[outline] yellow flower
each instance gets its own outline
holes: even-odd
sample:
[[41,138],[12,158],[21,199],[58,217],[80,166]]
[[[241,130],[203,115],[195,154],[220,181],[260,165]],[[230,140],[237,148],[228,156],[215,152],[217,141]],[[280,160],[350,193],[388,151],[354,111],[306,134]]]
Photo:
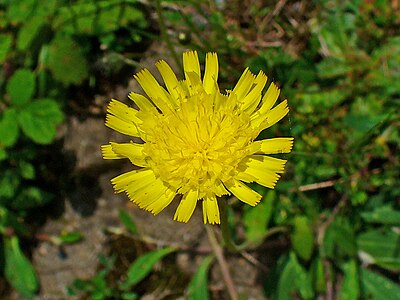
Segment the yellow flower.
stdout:
[[198,200],[202,200],[203,215],[204,223],[220,223],[218,197],[232,194],[245,203],[255,206],[263,197],[244,183],[256,182],[261,185],[273,189],[284,169],[286,160],[271,157],[264,154],[289,153],[293,145],[293,137],[274,138],[255,141],[260,132],[281,120],[289,111],[286,99],[272,109],[281,91],[272,82],[264,95],[261,95],[268,78],[262,71],[256,76],[246,69],[233,90],[221,93],[217,84],[218,70],[217,53],[207,53],[203,80],[201,74],[197,51],[183,53],[183,60],[185,80],[179,81],[169,65],[163,60],[157,62],[156,66],[164,81],[166,89],[160,85],[146,68],[134,76],[148,97],[132,92],[128,96],[134,101],[138,109],[132,108],[114,99],[109,103],[106,126],[129,136],[140,138],[144,143],[113,143],[101,146],[104,159],[117,159],[128,158],[132,164],[141,168],[119,175],[111,180],[116,193],[125,192],[131,200],[141,208],[149,211],[156,215],[169,205],[177,194],[183,195],[173,219],[182,222],[188,222],[194,211]]

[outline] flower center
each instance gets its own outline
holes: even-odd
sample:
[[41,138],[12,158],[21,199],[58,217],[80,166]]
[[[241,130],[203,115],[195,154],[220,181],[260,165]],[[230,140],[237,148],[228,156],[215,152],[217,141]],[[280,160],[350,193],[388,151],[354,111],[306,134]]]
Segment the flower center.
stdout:
[[[146,135],[144,139],[144,152],[148,163],[156,175],[160,177],[164,182],[168,182],[178,192],[183,194],[190,190],[198,190],[200,197],[218,195],[222,193],[217,186],[235,176],[237,172],[236,167],[241,160],[248,155],[247,147],[259,133],[249,126],[249,115],[232,105],[232,107],[222,106],[215,110],[215,95],[209,95],[204,92],[193,95],[186,101],[181,103],[179,108],[159,115],[154,125],[145,128]],[[225,101],[229,97],[218,94]]]

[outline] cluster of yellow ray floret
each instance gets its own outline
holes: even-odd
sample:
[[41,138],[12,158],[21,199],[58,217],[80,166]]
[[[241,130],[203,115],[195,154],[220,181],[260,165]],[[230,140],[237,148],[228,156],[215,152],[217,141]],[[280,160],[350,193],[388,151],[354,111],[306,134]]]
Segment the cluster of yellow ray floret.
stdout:
[[134,101],[138,109],[130,107],[116,100],[110,100],[106,122],[107,126],[126,135],[139,138],[143,142],[113,143],[101,146],[104,159],[116,159],[127,158],[135,165],[142,168],[122,174],[111,180],[117,193],[125,192],[132,201],[142,208],[156,214],[168,206],[177,194],[183,195],[175,214],[174,219],[181,222],[187,222],[193,214],[198,200],[202,200],[204,223],[220,223],[217,198],[223,195],[233,194],[240,200],[254,207],[263,197],[250,188],[245,183],[255,182],[269,188],[273,188],[284,170],[286,160],[270,157],[265,154],[287,153],[291,151],[293,144],[293,138],[287,137],[254,141],[260,132],[281,120],[288,112],[287,99],[274,107],[280,91],[272,82],[263,96],[262,92],[267,82],[267,77],[262,71],[256,76],[246,69],[233,89],[225,93],[220,92],[217,82],[218,74],[218,61],[216,53],[208,53],[206,57],[205,70],[202,78],[197,52],[191,51],[183,54],[184,80],[179,81],[169,65],[163,59],[155,64],[164,81],[165,87],[161,86],[146,68],[134,76],[148,97],[133,92],[129,94],[129,98]]

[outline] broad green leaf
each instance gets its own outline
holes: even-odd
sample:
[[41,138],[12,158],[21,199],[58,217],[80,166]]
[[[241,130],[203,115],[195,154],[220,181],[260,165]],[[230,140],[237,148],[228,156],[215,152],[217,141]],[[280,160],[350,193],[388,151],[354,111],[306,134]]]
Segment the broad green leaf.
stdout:
[[355,300],[359,299],[359,295],[360,291],[359,286],[359,277],[357,269],[357,265],[355,260],[350,260],[350,261],[344,264],[343,266],[344,276],[342,286],[341,285],[340,295],[339,299],[344,300]]
[[48,203],[52,200],[52,195],[38,188],[38,187],[33,186],[31,187],[27,187],[22,190],[22,192],[17,195],[12,201],[11,206],[15,209],[22,210],[29,209],[42,206],[47,204]]
[[120,220],[127,229],[133,234],[138,234],[138,231],[136,225],[133,220],[132,218],[125,210],[121,209],[119,211],[119,218]]
[[25,22],[24,22],[22,26],[18,32],[17,43],[17,49],[24,51],[28,49],[31,45],[33,41],[35,41],[40,30],[44,24],[45,20],[42,16],[37,16],[37,15],[30,18]]
[[65,35],[58,35],[51,43],[49,48],[47,64],[55,79],[61,82],[65,85],[75,84],[79,84],[88,77],[88,65],[84,55],[78,44],[70,37]]
[[361,289],[362,293],[361,298],[363,299],[376,300],[383,300],[381,299],[390,300],[398,300],[400,293],[400,285],[384,277],[366,269],[360,269],[361,277]]
[[384,231],[382,230],[372,230],[365,232],[361,234],[357,237],[357,244],[359,251],[359,255],[365,262],[375,264],[387,269],[395,271],[400,271],[400,256],[399,247],[400,235],[391,230],[388,229]]
[[381,207],[377,207],[374,211],[370,212],[365,212],[361,213],[362,218],[367,222],[372,223],[376,223],[380,224],[391,225],[400,226],[400,211],[396,210],[395,210],[390,206],[383,206]]
[[31,70],[25,69],[18,69],[13,75],[8,82],[6,88],[7,93],[10,97],[13,104],[20,105],[24,105],[34,96],[36,84],[35,80],[35,76]]
[[187,294],[188,300],[209,300],[208,282],[208,272],[210,264],[213,260],[213,256],[207,256],[202,262],[193,277],[188,286]]
[[7,146],[9,147],[14,145],[18,138],[19,133],[17,119],[17,111],[13,108],[7,108],[0,117],[0,145]]
[[0,34],[0,63],[3,63],[5,60],[11,48],[12,42],[12,36],[9,34]]
[[120,285],[121,289],[126,290],[130,289],[133,286],[138,283],[148,275],[151,271],[156,263],[162,259],[165,256],[175,251],[175,249],[171,248],[163,248],[163,249],[150,252],[140,257],[133,262],[129,268],[126,275],[126,280]]
[[312,229],[306,216],[296,216],[293,221],[293,225],[294,227],[293,232],[291,235],[291,239],[293,248],[298,256],[307,261],[310,259],[314,246],[314,235]]
[[19,242],[16,236],[10,237],[4,237],[5,264],[4,271],[5,276],[10,285],[22,295],[29,298],[33,297],[38,290],[39,284],[35,271],[29,260],[25,256],[20,249]]
[[243,220],[246,231],[246,236],[248,241],[253,244],[254,243],[256,244],[262,242],[264,237],[267,232],[267,228],[272,214],[273,206],[276,195],[275,191],[269,190],[263,199],[258,205],[254,207],[250,207],[245,210]]
[[56,134],[56,126],[63,120],[63,115],[55,100],[49,99],[40,99],[28,104],[28,105],[21,110],[18,116],[18,121],[23,132],[30,138],[35,142],[41,144],[48,144],[52,142]]

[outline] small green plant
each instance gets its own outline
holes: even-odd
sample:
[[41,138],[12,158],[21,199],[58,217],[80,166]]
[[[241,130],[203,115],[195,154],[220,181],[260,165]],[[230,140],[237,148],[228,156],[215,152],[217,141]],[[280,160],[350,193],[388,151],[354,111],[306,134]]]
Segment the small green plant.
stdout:
[[[55,197],[42,183],[44,179],[41,174],[47,167],[38,154],[43,147],[53,143],[57,133],[57,128],[65,118],[63,110],[68,104],[65,100],[71,86],[80,84],[87,87],[89,82],[96,86],[96,77],[90,74],[90,68],[95,62],[90,53],[96,53],[99,58],[103,52],[114,53],[141,41],[148,25],[142,10],[138,8],[138,1],[128,0],[96,1],[61,1],[54,0],[46,1],[25,0],[10,1],[0,1],[0,92],[0,198],[0,232],[3,237],[0,251],[5,251],[3,272],[11,286],[27,298],[31,298],[38,291],[39,283],[32,266],[26,256],[29,251],[21,251],[21,244],[33,239],[34,230],[23,221],[32,215],[38,207],[43,207]],[[60,236],[52,242],[66,243],[79,239],[76,235]],[[130,38],[124,43],[116,43],[120,29],[125,29]],[[94,49],[93,42],[94,38],[103,48]]]

